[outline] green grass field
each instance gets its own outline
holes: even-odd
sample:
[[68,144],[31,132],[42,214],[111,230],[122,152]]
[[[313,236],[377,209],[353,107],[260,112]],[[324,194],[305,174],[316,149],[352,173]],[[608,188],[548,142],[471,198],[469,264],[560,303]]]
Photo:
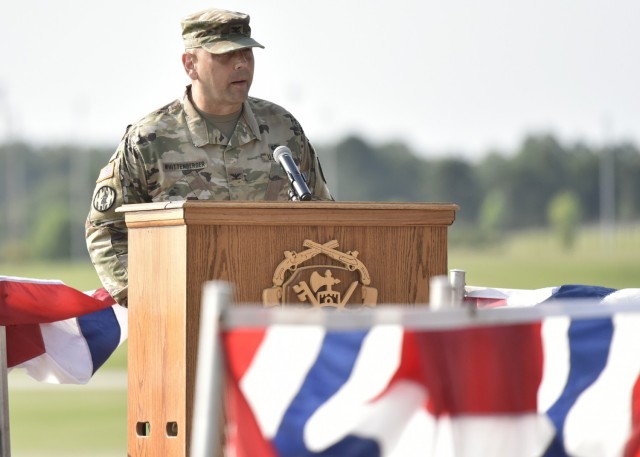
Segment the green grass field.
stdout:
[[[501,246],[478,250],[449,246],[449,267],[466,270],[467,285],[530,289],[572,283],[596,285],[618,288],[640,287],[640,226],[619,231],[612,239],[602,239],[597,230],[583,230],[574,250],[566,253],[547,233],[532,232],[505,239]],[[12,452],[15,457],[78,457],[82,456],[107,457],[126,455],[126,389],[120,384],[111,388],[93,387],[91,381],[88,386],[54,386],[36,389],[24,388],[24,378],[14,378],[13,372],[10,376],[10,403]],[[61,279],[69,285],[82,290],[89,290],[100,286],[90,264],[41,264],[28,264],[0,265],[0,275]],[[98,373],[122,373],[126,368],[126,346],[124,344]]]
[[125,456],[127,447],[127,400],[126,389],[91,390],[86,386],[78,386],[71,389],[53,385],[50,389],[36,390],[15,390],[10,388],[10,417],[12,453],[15,457],[27,456],[54,457]]
[[449,246],[449,269],[465,269],[467,285],[493,287],[530,289],[567,284],[580,284],[604,286],[618,289],[623,288],[640,287],[640,225],[617,231],[611,238],[603,238],[597,229],[585,229],[580,233],[573,251],[564,251],[558,241],[547,233],[534,231],[521,233],[513,237],[506,237],[503,243],[496,247],[478,250]]

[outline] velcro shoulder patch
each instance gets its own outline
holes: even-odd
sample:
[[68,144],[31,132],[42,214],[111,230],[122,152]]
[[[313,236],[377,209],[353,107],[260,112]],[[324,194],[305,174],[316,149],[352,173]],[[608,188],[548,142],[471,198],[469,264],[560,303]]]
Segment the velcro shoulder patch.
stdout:
[[114,166],[113,162],[111,162],[102,168],[96,181],[96,183],[112,178],[114,175]]

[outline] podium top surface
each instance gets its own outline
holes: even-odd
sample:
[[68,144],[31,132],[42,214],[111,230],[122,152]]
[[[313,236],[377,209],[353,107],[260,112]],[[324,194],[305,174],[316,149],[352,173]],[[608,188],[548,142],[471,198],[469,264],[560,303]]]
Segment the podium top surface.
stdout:
[[455,219],[455,213],[459,209],[458,205],[450,203],[410,203],[388,202],[266,202],[244,201],[205,201],[188,200],[124,205],[116,210],[125,214],[125,219],[128,227],[139,227],[159,225],[253,225],[257,224],[272,225],[363,225],[380,224],[390,226],[425,225],[451,225]]

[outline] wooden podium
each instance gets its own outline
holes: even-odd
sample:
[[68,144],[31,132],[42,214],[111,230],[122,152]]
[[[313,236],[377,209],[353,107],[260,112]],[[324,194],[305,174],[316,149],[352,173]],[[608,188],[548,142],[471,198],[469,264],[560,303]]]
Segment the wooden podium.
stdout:
[[350,308],[380,304],[426,305],[429,295],[429,280],[433,275],[447,275],[447,231],[455,218],[456,204],[299,202],[225,202],[182,201],[123,206],[129,233],[129,331],[128,356],[128,457],[185,457],[189,454],[202,284],[208,280],[219,279],[234,283],[236,305],[262,303],[266,306],[281,306],[287,302],[302,306]]

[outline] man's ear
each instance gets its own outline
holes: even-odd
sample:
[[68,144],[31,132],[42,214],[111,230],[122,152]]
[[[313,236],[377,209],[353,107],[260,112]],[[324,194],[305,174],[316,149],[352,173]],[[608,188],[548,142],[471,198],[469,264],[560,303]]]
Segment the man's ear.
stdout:
[[197,58],[194,53],[188,52],[182,53],[182,60],[183,66],[187,75],[188,75],[191,80],[197,80],[198,75],[197,74],[196,65]]

